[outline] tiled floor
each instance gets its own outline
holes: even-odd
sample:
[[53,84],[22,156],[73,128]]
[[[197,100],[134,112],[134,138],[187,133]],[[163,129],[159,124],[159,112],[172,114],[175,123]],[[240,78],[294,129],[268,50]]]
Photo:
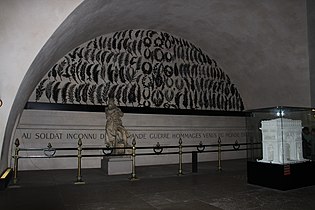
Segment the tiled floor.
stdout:
[[184,176],[177,176],[178,167],[174,165],[147,167],[137,167],[138,181],[128,181],[129,175],[108,176],[100,169],[86,169],[82,171],[83,178],[86,184],[82,185],[75,185],[76,170],[40,171],[25,171],[19,173],[19,186],[10,186],[5,190],[0,192],[0,210],[19,209],[39,209],[43,210],[54,209],[58,210],[67,209],[85,209],[89,210],[98,209],[194,209],[274,209],[278,210],[285,209],[315,209],[315,186],[308,187],[287,191],[280,191],[247,184],[246,179],[246,160],[235,160],[231,161],[223,161],[223,170],[219,173],[214,162],[199,163],[198,173],[192,173],[190,164],[184,165]]

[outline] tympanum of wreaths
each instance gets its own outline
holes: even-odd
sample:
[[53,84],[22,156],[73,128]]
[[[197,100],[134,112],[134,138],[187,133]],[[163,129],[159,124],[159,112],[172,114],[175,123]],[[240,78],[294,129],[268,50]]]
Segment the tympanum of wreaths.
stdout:
[[240,111],[244,109],[243,101],[235,85],[231,81],[228,75],[220,68],[215,60],[211,58],[198,47],[188,41],[165,32],[139,29],[140,30],[127,30],[99,36],[75,48],[58,61],[48,72],[39,83],[31,96],[30,101],[70,104],[107,105],[109,98],[113,97],[117,105],[129,107],[141,107],[208,110]]

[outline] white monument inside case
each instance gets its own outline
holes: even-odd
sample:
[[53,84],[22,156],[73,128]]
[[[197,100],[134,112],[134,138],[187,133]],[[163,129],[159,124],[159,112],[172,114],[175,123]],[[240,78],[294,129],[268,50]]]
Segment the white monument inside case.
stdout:
[[303,162],[307,160],[303,158],[302,141],[302,135],[301,133],[302,129],[302,125],[301,120],[295,120],[284,118],[278,118],[271,120],[266,120],[261,122],[262,139],[263,155],[263,159],[257,161],[261,162],[265,162],[277,164],[283,164]]

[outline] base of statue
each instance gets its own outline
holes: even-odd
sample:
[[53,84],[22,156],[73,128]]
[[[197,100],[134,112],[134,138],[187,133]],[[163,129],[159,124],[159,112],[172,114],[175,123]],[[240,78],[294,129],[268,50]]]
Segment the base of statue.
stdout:
[[131,174],[132,172],[132,160],[130,156],[120,156],[116,157],[104,157],[101,161],[101,167],[107,174],[108,175],[114,175],[127,174]]

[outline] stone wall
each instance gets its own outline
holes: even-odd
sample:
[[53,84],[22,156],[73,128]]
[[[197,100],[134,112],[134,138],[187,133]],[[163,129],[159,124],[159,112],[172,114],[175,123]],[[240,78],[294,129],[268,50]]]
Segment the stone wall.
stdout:
[[[296,106],[311,106],[310,73],[308,65],[307,21],[306,12],[306,2],[298,0],[259,1],[245,0],[236,1],[228,0],[214,0],[184,1],[180,0],[164,1],[149,1],[145,0],[123,1],[105,1],[101,0],[85,1],[70,14],[80,1],[32,1],[23,5],[18,1],[1,1],[1,62],[2,75],[0,79],[0,96],[4,101],[4,106],[0,108],[1,123],[0,134],[0,144],[2,148],[0,169],[4,169],[7,165],[9,154],[9,149],[16,122],[31,94],[45,74],[65,55],[79,45],[98,36],[124,30],[136,28],[164,31],[186,39],[203,49],[205,53],[217,61],[236,85],[241,95],[246,109],[279,105]],[[70,15],[60,24],[69,13]]]
[[[240,143],[246,143],[245,117],[232,117],[185,115],[137,114],[125,114],[123,118],[123,123],[130,134],[128,142],[131,145],[134,138],[138,147],[154,147],[158,142],[162,146],[178,146],[179,139],[182,139],[184,145],[198,145],[201,140],[203,144],[217,144],[219,136],[223,144],[232,143],[234,144],[236,140]],[[83,147],[105,147],[104,130],[106,118],[104,113],[75,112],[32,110],[25,110],[21,118],[15,134],[15,139],[18,138],[21,144],[20,148],[46,148],[49,142],[54,147],[67,147],[76,148],[80,137],[83,143]],[[58,169],[71,168],[77,168],[77,162],[75,158],[63,158],[47,159],[20,159],[19,164],[20,170]],[[172,164],[178,163],[178,155],[151,155],[149,156],[139,156],[136,160],[136,165]],[[83,158],[83,168],[99,168],[101,163],[101,158]],[[246,151],[234,151],[232,152],[224,152],[221,159],[246,158]],[[199,155],[199,161],[204,161],[217,160],[217,153],[204,153]],[[38,152],[21,152],[21,155],[27,156],[32,155],[44,155],[43,151]],[[191,154],[185,154],[183,162],[191,162]],[[138,150],[137,153],[153,153],[153,149],[146,149],[144,150]],[[66,154],[77,154],[77,152],[59,151],[55,155]],[[163,152],[177,152],[179,149],[164,149]],[[90,154],[102,154],[102,151],[92,152],[90,150]],[[232,145],[224,148],[227,149],[232,149]],[[215,150],[218,148],[209,148],[206,150]],[[196,151],[196,148],[190,149]],[[188,151],[187,148],[183,151]]]

